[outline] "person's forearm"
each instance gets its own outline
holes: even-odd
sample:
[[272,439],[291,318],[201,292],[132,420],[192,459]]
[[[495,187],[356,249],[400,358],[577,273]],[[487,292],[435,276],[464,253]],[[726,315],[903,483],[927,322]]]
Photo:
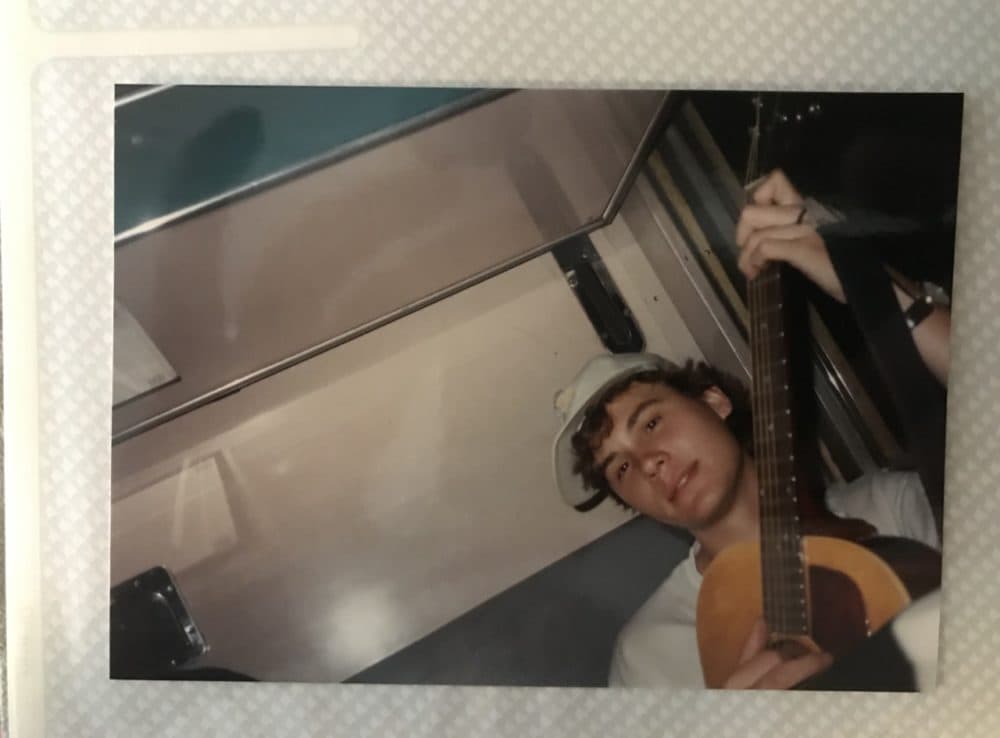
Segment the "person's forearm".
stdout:
[[[922,359],[932,373],[943,385],[947,385],[950,360],[950,310],[937,304],[928,316],[912,329],[911,335]],[[902,311],[906,311],[915,300],[894,282],[893,289]]]

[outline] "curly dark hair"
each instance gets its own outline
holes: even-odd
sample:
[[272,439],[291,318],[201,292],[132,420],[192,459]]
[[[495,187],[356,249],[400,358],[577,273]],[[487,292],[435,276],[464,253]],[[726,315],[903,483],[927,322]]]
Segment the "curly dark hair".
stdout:
[[688,360],[683,367],[647,370],[630,375],[610,386],[586,414],[580,428],[571,438],[575,458],[573,471],[582,477],[585,488],[596,490],[594,505],[609,495],[619,505],[631,511],[631,506],[615,493],[596,464],[594,449],[611,432],[611,422],[606,406],[635,383],[663,384],[688,397],[700,398],[705,391],[714,386],[726,394],[732,403],[732,411],[724,422],[746,452],[752,455],[752,418],[749,391],[739,379],[706,363]]

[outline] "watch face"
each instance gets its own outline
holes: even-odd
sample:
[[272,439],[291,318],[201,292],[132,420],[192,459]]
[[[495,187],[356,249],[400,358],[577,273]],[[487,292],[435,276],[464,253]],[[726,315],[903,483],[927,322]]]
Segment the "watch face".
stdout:
[[950,306],[950,298],[947,291],[939,285],[929,281],[924,281],[921,285],[925,295],[929,296],[932,301],[937,305]]
[[932,313],[936,304],[930,295],[924,294],[916,299],[904,312],[904,318],[907,326],[911,331]]

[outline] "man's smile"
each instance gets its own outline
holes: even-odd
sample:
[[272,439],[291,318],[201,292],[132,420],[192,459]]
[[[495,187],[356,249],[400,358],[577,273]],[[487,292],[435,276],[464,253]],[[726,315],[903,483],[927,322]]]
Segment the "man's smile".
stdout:
[[698,472],[699,462],[695,459],[683,470],[671,488],[667,492],[667,501],[672,503],[678,500],[678,497],[687,489],[687,485]]

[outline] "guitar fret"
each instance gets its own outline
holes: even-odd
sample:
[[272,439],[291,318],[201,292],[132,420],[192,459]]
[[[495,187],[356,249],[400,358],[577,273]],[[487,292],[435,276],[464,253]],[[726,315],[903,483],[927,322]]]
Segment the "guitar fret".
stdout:
[[790,455],[790,450],[795,448],[794,437],[790,430],[782,428],[776,428],[764,432],[765,437],[761,442],[760,447],[770,453],[776,453],[780,454],[780,458],[774,458],[775,461],[783,460],[786,456]]
[[807,634],[809,630],[805,569],[801,555],[801,538],[798,526],[798,508],[794,429],[792,425],[790,374],[786,353],[788,347],[782,286],[782,268],[772,263],[750,282],[751,344],[753,355],[752,389],[754,425],[754,450],[760,488],[760,546],[765,617],[773,633]]

